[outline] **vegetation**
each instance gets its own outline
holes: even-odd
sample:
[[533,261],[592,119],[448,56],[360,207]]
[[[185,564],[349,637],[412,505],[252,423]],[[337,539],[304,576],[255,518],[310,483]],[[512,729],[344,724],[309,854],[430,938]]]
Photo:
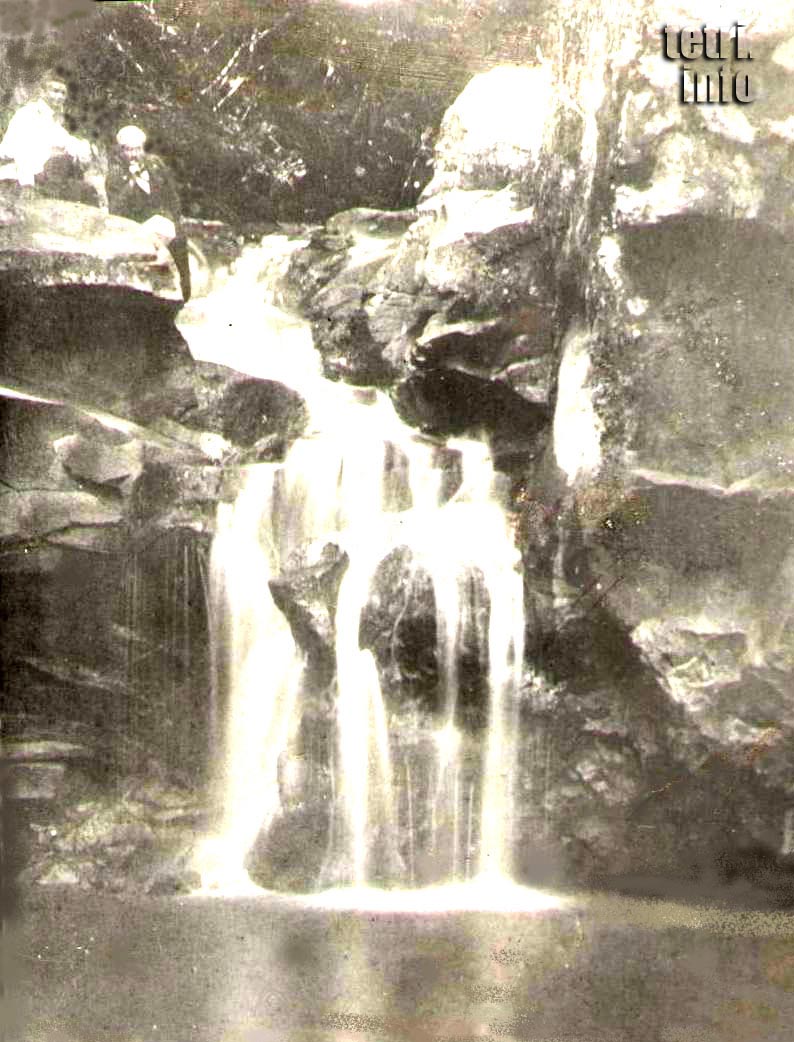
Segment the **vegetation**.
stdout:
[[90,17],[67,20],[37,46],[6,38],[6,54],[12,77],[4,84],[8,111],[41,72],[53,69],[70,84],[70,113],[76,132],[110,143],[118,126],[137,121],[149,132],[151,147],[169,161],[180,180],[186,214],[236,223],[320,218],[355,205],[394,207],[410,206],[429,177],[430,144],[444,111],[474,72],[497,61],[532,60],[536,44],[530,2],[446,0],[377,3],[367,7],[317,0],[144,0],[95,4]]

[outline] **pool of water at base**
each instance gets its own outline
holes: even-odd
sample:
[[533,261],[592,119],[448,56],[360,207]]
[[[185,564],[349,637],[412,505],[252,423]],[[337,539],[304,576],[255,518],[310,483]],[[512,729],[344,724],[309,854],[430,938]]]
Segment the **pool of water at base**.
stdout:
[[185,897],[132,899],[63,890],[28,894],[11,937],[12,999],[6,998],[9,1042],[423,1042],[521,1041],[532,1042],[790,1042],[794,1028],[794,915],[724,910],[582,893],[529,903],[520,912],[461,910],[428,901],[417,911],[374,892],[356,901],[264,895],[230,899]]

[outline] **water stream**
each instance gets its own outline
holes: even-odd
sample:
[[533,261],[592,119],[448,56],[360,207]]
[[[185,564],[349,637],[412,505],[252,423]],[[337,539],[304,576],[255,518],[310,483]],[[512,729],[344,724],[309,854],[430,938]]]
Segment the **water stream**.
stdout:
[[[441,447],[400,422],[387,396],[326,381],[306,324],[275,307],[277,280],[294,242],[272,236],[259,248],[249,248],[219,289],[187,307],[179,323],[195,357],[224,362],[252,375],[280,381],[302,394],[310,413],[309,428],[280,463],[249,466],[235,504],[220,503],[212,558],[213,658],[225,713],[216,828],[204,845],[200,867],[204,889],[232,893],[250,889],[244,861],[254,842],[280,813],[279,764],[301,722],[307,692],[302,655],[269,591],[268,581],[309,549],[333,543],[349,558],[336,603],[336,658],[334,792],[339,805],[326,878],[361,887],[375,883],[409,886],[417,879],[417,857],[428,854],[438,863],[437,881],[454,882],[479,874],[509,878],[512,869],[518,694],[523,658],[523,594],[519,560],[487,447],[476,440],[457,439]],[[429,575],[434,594],[439,707],[433,729],[434,761],[414,780],[409,759],[401,755],[395,716],[383,696],[375,656],[360,645],[360,626],[378,568],[392,551],[408,549],[413,568]],[[464,765],[462,748],[473,743],[463,732],[459,710],[459,653],[464,629],[479,626],[478,656],[488,676],[487,726],[479,741],[479,768]],[[444,479],[451,464],[460,470],[459,487]],[[431,822],[420,836],[419,820]]]

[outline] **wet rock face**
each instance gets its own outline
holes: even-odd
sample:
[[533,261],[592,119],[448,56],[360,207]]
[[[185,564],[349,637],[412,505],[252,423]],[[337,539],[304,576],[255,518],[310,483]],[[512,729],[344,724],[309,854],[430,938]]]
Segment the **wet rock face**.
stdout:
[[[415,560],[407,546],[393,550],[380,564],[373,577],[368,601],[361,615],[360,646],[371,650],[378,666],[381,687],[388,707],[396,714],[418,712],[428,726],[439,726],[448,710],[443,677],[443,664],[439,661],[437,608],[432,579],[420,562]],[[486,723],[488,698],[487,673],[487,654],[488,602],[482,590],[482,576],[472,571],[459,579],[467,594],[463,601],[469,604],[457,636],[455,658],[459,689],[455,715],[456,725],[476,731]]]
[[222,434],[230,443],[249,448],[263,439],[280,440],[283,453],[284,446],[303,434],[308,420],[308,413],[300,395],[285,386],[272,381],[249,380],[232,385],[223,397],[221,408],[223,415]]
[[361,646],[372,651],[379,667],[381,683],[387,703],[407,705],[416,700],[429,709],[441,709],[439,702],[439,668],[436,659],[436,644],[437,634],[436,607],[432,581],[426,571],[415,561],[407,548],[397,548],[382,561],[373,578],[369,600],[362,614],[360,629]]
[[397,411],[403,419],[425,433],[444,436],[478,433],[486,434],[497,463],[505,456],[518,455],[525,461],[542,453],[550,414],[545,406],[527,402],[518,393],[501,383],[491,383],[479,377],[455,370],[423,368],[398,385],[394,394]]
[[334,618],[339,588],[348,564],[348,556],[333,544],[326,544],[317,560],[311,560],[289,567],[269,583],[273,600],[289,621],[295,640],[306,653],[313,684],[321,688],[331,683],[335,669],[335,629]]
[[306,248],[296,253],[290,263],[281,295],[283,300],[303,311],[311,320],[315,345],[321,354],[326,375],[333,379],[343,379],[355,384],[384,385],[394,376],[395,368],[382,348],[391,338],[393,328],[400,329],[406,320],[413,325],[417,305],[412,299],[405,299],[406,315],[399,309],[392,315],[378,318],[367,305],[373,293],[370,284],[377,273],[393,254],[402,235],[414,216],[413,211],[393,213],[370,210],[354,210],[333,216],[323,231],[314,232]]

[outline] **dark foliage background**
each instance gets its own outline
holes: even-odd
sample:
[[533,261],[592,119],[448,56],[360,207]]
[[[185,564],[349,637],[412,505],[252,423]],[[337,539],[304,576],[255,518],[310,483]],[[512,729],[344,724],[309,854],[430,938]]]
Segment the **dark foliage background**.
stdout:
[[531,60],[535,53],[540,0],[476,2],[454,0],[378,3],[368,6],[311,0],[156,0],[86,4],[86,0],[53,0],[37,26],[35,16],[44,0],[16,8],[11,0],[0,17],[5,61],[0,72],[4,125],[41,76],[53,72],[70,83],[69,115],[76,132],[110,144],[119,125],[138,121],[149,133],[151,147],[169,161],[180,180],[185,214],[242,223],[273,220],[318,220],[350,206],[402,207],[412,205],[427,180],[433,137],[445,110],[473,73],[501,61]]

